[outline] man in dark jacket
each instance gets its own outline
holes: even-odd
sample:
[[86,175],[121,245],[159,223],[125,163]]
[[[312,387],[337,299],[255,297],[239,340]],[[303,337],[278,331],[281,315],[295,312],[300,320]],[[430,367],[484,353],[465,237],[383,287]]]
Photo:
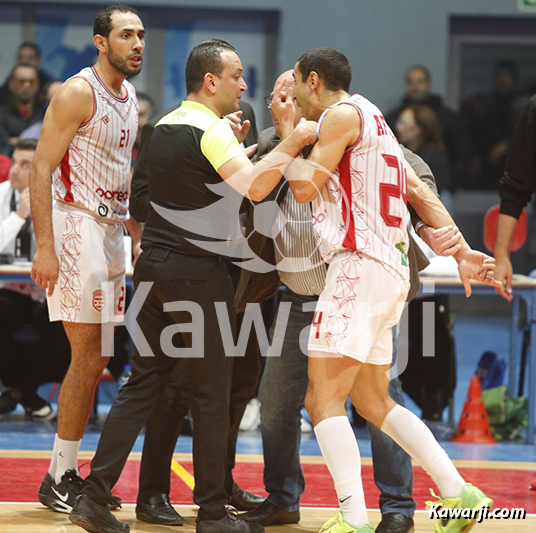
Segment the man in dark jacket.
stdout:
[[497,262],[495,278],[503,283],[502,287],[496,288],[497,292],[508,301],[512,301],[512,276],[513,272],[509,249],[511,237],[522,210],[530,200],[533,193],[536,188],[536,95],[533,95],[526,105],[515,130],[504,173],[500,181],[500,194],[501,200],[496,241],[494,253]]

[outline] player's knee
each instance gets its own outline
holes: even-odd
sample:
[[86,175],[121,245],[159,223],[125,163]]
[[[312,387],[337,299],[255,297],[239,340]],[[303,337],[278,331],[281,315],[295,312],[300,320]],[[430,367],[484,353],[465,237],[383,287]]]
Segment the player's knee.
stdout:
[[98,378],[102,373],[106,367],[109,361],[110,357],[104,357],[100,354],[96,353],[90,353],[83,364],[84,371],[90,376],[94,378]]

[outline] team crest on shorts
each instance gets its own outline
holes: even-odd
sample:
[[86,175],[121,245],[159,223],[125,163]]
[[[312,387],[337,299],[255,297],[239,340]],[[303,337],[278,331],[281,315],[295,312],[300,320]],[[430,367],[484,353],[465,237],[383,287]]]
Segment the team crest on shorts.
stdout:
[[103,290],[96,290],[93,294],[93,307],[100,313],[105,306],[105,294]]

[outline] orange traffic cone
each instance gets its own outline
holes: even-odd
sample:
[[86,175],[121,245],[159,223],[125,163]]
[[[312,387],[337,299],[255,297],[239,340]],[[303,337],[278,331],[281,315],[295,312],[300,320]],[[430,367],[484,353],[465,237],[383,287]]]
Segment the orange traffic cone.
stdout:
[[496,439],[491,434],[489,421],[482,395],[480,379],[478,376],[473,376],[471,380],[469,390],[457,430],[457,436],[450,439],[452,442],[471,443],[497,443]]

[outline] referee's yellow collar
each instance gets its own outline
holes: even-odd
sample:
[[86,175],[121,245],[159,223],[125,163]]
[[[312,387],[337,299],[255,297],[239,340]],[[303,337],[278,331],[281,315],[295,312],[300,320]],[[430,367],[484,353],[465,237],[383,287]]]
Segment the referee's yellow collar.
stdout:
[[219,117],[211,110],[203,104],[189,100],[184,100],[181,106],[181,107],[185,107],[189,109],[194,109],[205,113],[216,119],[221,119],[221,117]]

